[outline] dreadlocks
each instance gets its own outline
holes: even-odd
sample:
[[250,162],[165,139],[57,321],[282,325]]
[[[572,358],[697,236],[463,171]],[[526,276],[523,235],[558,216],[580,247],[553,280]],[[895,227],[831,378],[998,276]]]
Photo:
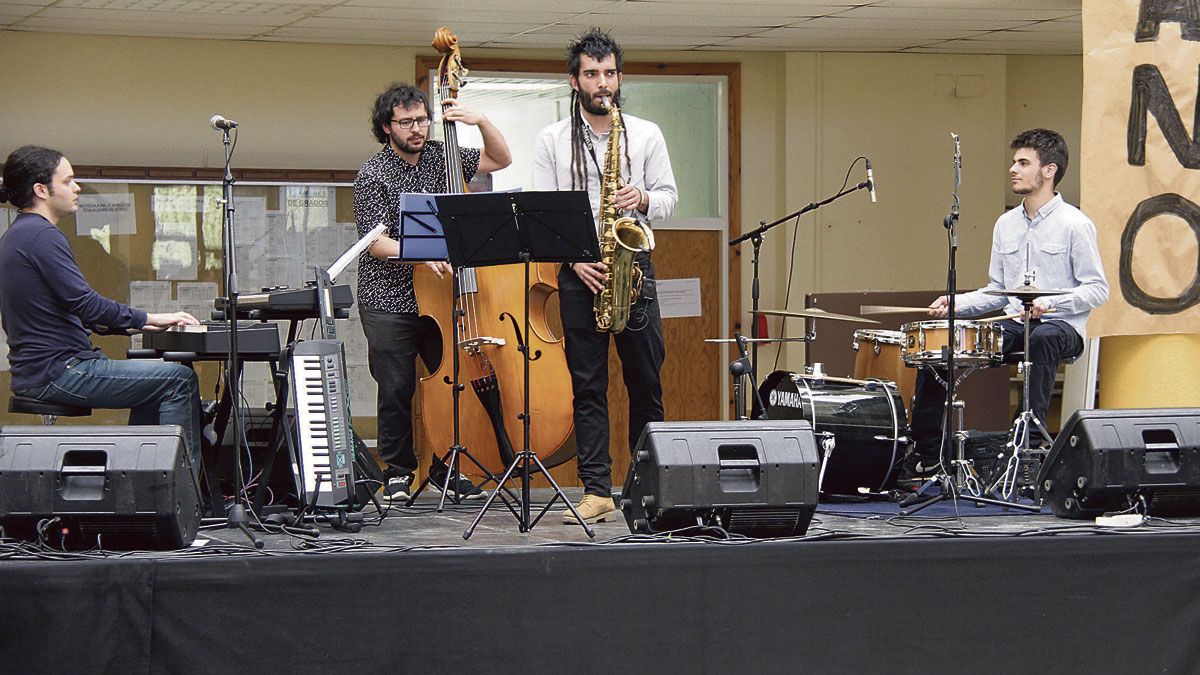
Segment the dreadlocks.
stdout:
[[[621,48],[608,32],[597,28],[593,28],[580,35],[568,47],[567,52],[569,73],[577,79],[580,73],[582,56],[586,55],[597,61],[605,59],[610,55],[614,57],[617,72],[620,73],[623,65],[623,52]],[[572,89],[569,110],[571,121],[571,146],[572,150],[571,171],[573,189],[586,189],[590,172],[588,157],[592,158],[597,164],[601,164],[601,159],[591,154],[584,140],[585,129],[581,111],[581,102],[579,92]],[[622,144],[624,149],[626,172],[632,174],[627,128],[623,128]],[[611,105],[621,107],[621,93],[619,88],[613,92]]]

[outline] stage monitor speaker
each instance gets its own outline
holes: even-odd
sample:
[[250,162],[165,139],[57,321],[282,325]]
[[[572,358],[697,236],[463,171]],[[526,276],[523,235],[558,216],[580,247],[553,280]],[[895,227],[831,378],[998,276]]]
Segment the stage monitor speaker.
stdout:
[[1148,514],[1162,516],[1200,515],[1200,409],[1127,409],[1123,410],[1080,410],[1068,419],[1056,439],[1038,476],[1039,495],[1058,517],[1076,519],[1092,518],[1111,512],[1125,511],[1144,498]]
[[54,548],[87,549],[99,547],[107,550],[168,549],[184,548],[193,542],[200,522],[199,486],[186,453],[183,430],[177,425],[155,426],[8,426],[0,429],[0,525],[9,537],[44,542]]
[[621,507],[631,533],[653,533],[698,526],[718,526],[729,532],[757,537],[804,535],[815,510],[818,494],[819,458],[811,423],[806,420],[761,420],[733,422],[656,422],[648,424],[638,442],[621,497]]

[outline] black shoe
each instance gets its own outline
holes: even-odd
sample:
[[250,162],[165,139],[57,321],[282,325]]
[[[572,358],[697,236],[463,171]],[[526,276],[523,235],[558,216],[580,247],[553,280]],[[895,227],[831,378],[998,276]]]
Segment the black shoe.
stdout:
[[410,473],[405,475],[393,475],[388,478],[382,489],[381,499],[388,502],[405,501],[409,499],[411,495],[414,478]]
[[[455,496],[456,492],[460,499],[474,500],[486,497],[486,493],[472,482],[459,474],[456,478],[452,478],[449,483],[449,487],[445,493],[447,497],[452,498]],[[442,474],[431,479],[429,484],[436,492],[441,493],[446,482],[446,475]]]

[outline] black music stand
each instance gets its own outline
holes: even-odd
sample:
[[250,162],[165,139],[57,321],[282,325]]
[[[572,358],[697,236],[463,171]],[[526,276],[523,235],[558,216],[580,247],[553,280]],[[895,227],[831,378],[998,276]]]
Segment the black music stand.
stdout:
[[[524,267],[526,290],[528,286],[531,262],[567,263],[599,261],[600,249],[590,202],[585,191],[547,191],[453,195],[437,196],[436,201],[445,231],[448,254],[453,267],[522,263]],[[530,446],[529,364],[540,357],[542,353],[531,354],[526,340],[521,337],[518,349],[523,356],[524,372],[523,410],[520,416],[523,426],[523,446],[463,536],[469,538],[508,480],[519,471],[521,483],[520,512],[506,500],[502,501],[518,521],[520,532],[529,532],[560,498],[591,538],[595,532],[582,518]],[[555,494],[533,519],[530,515],[530,486],[531,466],[541,472],[551,484]],[[530,334],[529,296],[527,291],[524,298],[524,337]]]
[[[407,193],[400,196],[397,233],[399,255],[389,258],[389,262],[412,263],[448,260],[446,240],[436,200],[439,195],[430,193]],[[452,304],[454,314],[451,318],[453,351],[452,362],[452,378],[446,383],[451,386],[452,396],[453,442],[446,457],[438,456],[437,460],[448,467],[436,511],[443,512],[447,495],[453,490],[451,501],[455,504],[461,504],[465,496],[458,492],[457,477],[460,473],[461,457],[465,456],[488,477],[486,482],[500,484],[500,480],[477,460],[461,442],[460,423],[460,396],[465,386],[460,382],[459,323],[461,312],[458,308],[461,289],[461,268],[455,264],[452,271]],[[406,507],[411,507],[433,479],[431,470],[405,503]]]

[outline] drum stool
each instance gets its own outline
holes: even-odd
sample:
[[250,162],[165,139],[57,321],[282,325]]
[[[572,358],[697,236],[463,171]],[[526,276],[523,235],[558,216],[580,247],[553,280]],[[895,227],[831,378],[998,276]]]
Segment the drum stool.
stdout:
[[16,413],[41,415],[45,426],[54,425],[58,417],[84,417],[92,414],[92,408],[76,405],[52,402],[13,394],[10,401],[9,412]]

